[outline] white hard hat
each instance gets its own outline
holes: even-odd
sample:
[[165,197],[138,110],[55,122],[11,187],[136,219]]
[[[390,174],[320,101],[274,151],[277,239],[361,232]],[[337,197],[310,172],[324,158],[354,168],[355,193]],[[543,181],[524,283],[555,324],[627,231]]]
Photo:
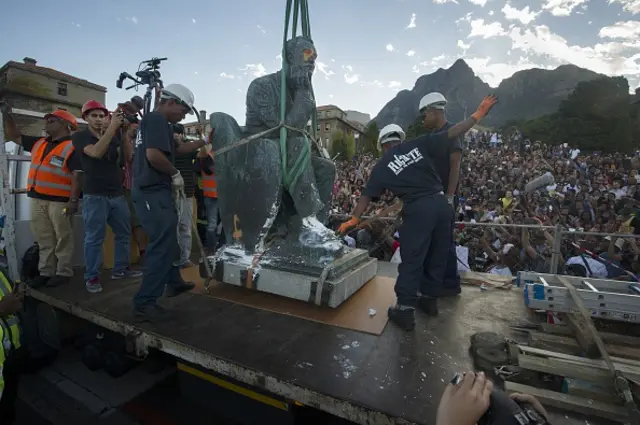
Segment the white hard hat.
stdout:
[[395,124],[389,124],[380,131],[377,146],[379,151],[381,151],[384,144],[393,141],[404,141],[406,136],[405,133],[401,127]]
[[165,99],[172,99],[177,100],[183,103],[189,107],[189,114],[194,114],[194,102],[195,98],[193,93],[186,86],[179,84],[170,84],[163,88],[161,93],[161,97]]
[[442,94],[438,92],[431,92],[424,96],[421,100],[419,104],[419,111],[422,111],[423,109],[428,107],[441,110],[445,109],[447,102],[446,98]]

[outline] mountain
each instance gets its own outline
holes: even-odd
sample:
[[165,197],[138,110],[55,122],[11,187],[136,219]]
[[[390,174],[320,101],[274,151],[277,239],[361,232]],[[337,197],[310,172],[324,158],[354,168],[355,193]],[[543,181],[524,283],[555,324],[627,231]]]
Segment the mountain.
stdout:
[[499,98],[499,102],[483,122],[490,126],[500,126],[511,120],[531,119],[549,113],[555,112],[562,100],[566,99],[579,82],[596,79],[604,75],[572,65],[564,65],[552,70],[539,69],[535,68],[518,72],[501,82],[497,88],[492,88],[478,77],[464,60],[459,59],[448,69],[439,69],[433,73],[419,77],[412,90],[402,90],[392,100],[387,103],[373,120],[379,128],[394,122],[406,129],[417,119],[419,101],[426,94],[434,91],[442,93],[447,99],[447,118],[453,122],[459,121],[475,111],[482,98],[488,94],[496,94]]

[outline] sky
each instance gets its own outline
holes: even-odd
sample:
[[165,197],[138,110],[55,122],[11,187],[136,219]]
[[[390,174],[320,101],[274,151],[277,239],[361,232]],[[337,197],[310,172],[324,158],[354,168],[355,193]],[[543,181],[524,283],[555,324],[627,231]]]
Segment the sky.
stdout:
[[[412,88],[418,77],[449,66],[462,57],[482,79],[494,87],[517,71],[534,67],[553,68],[564,63],[570,63],[609,75],[624,75],[629,79],[632,90],[640,85],[640,0],[309,0],[311,32],[318,51],[317,69],[313,81],[318,105],[329,104],[370,114],[373,118],[399,90]],[[0,63],[34,57],[38,63],[107,87],[107,106],[111,108],[134,95],[145,93],[117,89],[114,83],[121,72],[135,73],[141,61],[156,57],[167,57],[161,68],[164,84],[182,83],[194,91],[197,109],[227,112],[244,124],[246,90],[251,79],[280,69],[286,1],[282,0],[153,0],[122,0],[46,2],[42,0],[22,0],[3,3],[3,42],[0,46]],[[24,31],[26,23],[39,31]]]

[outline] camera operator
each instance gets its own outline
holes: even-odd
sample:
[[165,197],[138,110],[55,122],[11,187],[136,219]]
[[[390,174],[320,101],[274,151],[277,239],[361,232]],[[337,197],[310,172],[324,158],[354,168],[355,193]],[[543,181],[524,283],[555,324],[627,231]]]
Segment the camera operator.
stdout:
[[157,300],[167,287],[166,295],[171,298],[194,288],[195,284],[182,281],[179,268],[172,262],[179,259],[179,249],[177,237],[178,216],[174,199],[174,193],[178,201],[184,194],[184,179],[174,165],[176,154],[192,152],[204,146],[204,141],[176,145],[171,124],[176,124],[193,111],[194,95],[187,87],[179,84],[171,84],[162,89],[159,103],[155,111],[145,114],[141,122],[135,145],[134,161],[134,186],[132,192],[135,207],[149,240],[145,257],[146,272],[139,290],[134,299],[134,315],[138,321],[162,321],[171,317],[164,309],[157,305]]
[[81,160],[84,173],[83,192],[83,206],[82,211],[85,233],[84,243],[85,271],[85,287],[89,293],[101,293],[100,270],[102,263],[102,249],[108,223],[114,234],[114,256],[115,262],[111,278],[116,279],[139,277],[143,273],[129,269],[130,261],[130,240],[131,232],[129,208],[124,197],[118,156],[121,140],[119,136],[120,130],[126,122],[123,111],[117,108],[107,125],[108,110],[98,101],[88,101],[82,107],[82,117],[88,124],[88,129],[73,134],[72,141],[75,149],[82,153]]
[[[492,406],[493,383],[482,373],[467,372],[458,384],[452,383],[448,384],[442,396],[437,410],[436,425],[476,425],[481,419],[490,407],[497,407],[499,411],[501,406]],[[549,420],[548,413],[536,398],[527,394],[514,393],[509,397],[519,404],[529,404],[548,424]],[[514,416],[513,423],[521,422]]]

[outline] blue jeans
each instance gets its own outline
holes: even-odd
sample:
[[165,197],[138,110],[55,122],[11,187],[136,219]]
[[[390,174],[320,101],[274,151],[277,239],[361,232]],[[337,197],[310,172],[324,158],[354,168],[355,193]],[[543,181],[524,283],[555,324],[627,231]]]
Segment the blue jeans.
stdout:
[[85,234],[84,239],[85,281],[99,276],[102,263],[102,250],[105,237],[107,224],[111,227],[114,237],[114,256],[115,262],[113,271],[117,272],[128,268],[130,264],[130,245],[131,225],[130,214],[127,202],[124,196],[111,197],[96,195],[84,195],[82,205],[82,212]]
[[207,220],[206,244],[206,248],[212,252],[216,251],[217,245],[217,235],[218,215],[217,198],[204,197],[204,202],[206,210]]
[[165,189],[148,192],[132,189],[132,197],[135,209],[143,229],[148,237],[148,244],[145,253],[145,273],[140,288],[133,301],[136,308],[140,308],[150,305],[155,305],[158,298],[162,296],[166,285],[181,285],[183,281],[178,267],[173,264],[179,257],[180,250],[177,237],[178,227],[178,217],[170,189]]

